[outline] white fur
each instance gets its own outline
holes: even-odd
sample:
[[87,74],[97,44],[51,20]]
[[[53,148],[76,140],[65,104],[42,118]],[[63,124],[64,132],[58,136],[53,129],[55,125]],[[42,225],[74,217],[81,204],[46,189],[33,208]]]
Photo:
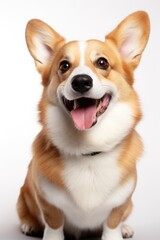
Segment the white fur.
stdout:
[[52,204],[61,209],[64,213],[68,222],[72,225],[82,229],[90,228],[88,229],[96,228],[104,223],[110,212],[113,208],[122,204],[132,192],[134,188],[134,180],[132,179],[125,184],[124,185],[120,185],[122,174],[120,169],[117,164],[118,156],[120,150],[117,149],[112,152],[108,154],[102,154],[95,156],[87,156],[64,158],[64,170],[62,174],[66,186],[66,190],[61,189],[48,182],[44,177],[41,177],[40,184],[42,190],[48,202]]
[[122,56],[125,60],[129,61],[133,60],[135,56],[136,56],[141,53],[140,52],[139,40],[141,37],[141,32],[136,28],[132,27],[128,25],[125,29],[125,33],[127,37],[126,38],[124,42],[122,42],[122,44],[120,48],[120,52]]
[[53,239],[58,240],[64,240],[63,227],[62,225],[61,227],[57,229],[53,229],[51,228],[46,224],[44,233],[43,240],[55,240]]
[[85,41],[81,41],[79,42],[80,54],[80,65],[83,65],[81,66],[85,65],[85,56],[86,42]]
[[106,226],[106,223],[103,228],[103,231],[102,240],[123,240],[121,232],[121,224],[117,227],[113,229],[110,229],[110,228]]
[[22,224],[21,226],[21,230],[24,234],[31,233],[32,233],[33,229],[30,225],[26,224]]
[[122,232],[122,236],[125,238],[129,238],[133,237],[134,233],[134,232],[130,226],[126,224],[122,224],[121,230]]
[[46,47],[44,43],[43,42],[43,37],[40,35],[35,35],[33,39],[34,43],[36,47],[35,51],[35,55],[38,56],[38,60],[43,64],[47,64],[50,58],[51,53],[50,52]]
[[103,151],[105,152],[109,151],[122,141],[124,137],[128,134],[134,123],[133,114],[131,109],[129,105],[122,103],[115,102],[111,104],[107,110],[98,118],[97,124],[90,129],[86,131],[80,131],[75,128],[72,120],[70,116],[64,112],[61,108],[51,105],[47,108],[47,116],[46,121],[50,138],[60,151],[65,154],[74,155],[79,155],[91,152],[99,151]]

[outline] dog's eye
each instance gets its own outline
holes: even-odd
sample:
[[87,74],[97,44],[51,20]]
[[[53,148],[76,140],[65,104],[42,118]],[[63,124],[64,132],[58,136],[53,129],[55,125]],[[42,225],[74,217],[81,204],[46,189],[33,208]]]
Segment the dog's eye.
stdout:
[[68,62],[70,61],[64,60],[60,63],[59,68],[59,69],[62,74],[68,71],[71,66],[72,65]]
[[103,58],[105,57],[100,57],[100,58],[96,60],[95,64],[97,68],[99,68],[103,70],[107,70],[109,66],[109,64],[107,60],[108,59]]

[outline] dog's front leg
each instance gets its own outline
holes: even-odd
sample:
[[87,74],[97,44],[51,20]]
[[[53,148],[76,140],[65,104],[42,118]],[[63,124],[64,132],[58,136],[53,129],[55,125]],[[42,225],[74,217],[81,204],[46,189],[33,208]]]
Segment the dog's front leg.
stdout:
[[43,240],[64,240],[63,224],[64,220],[63,218],[63,214],[61,211],[61,210],[50,204],[45,200],[43,198],[39,198],[39,202],[41,207],[43,216],[45,223],[45,228],[44,233]]
[[121,224],[120,224],[116,227],[112,229],[105,224],[104,223],[103,230],[102,240],[120,240],[124,239],[122,237],[121,228]]
[[43,240],[64,240],[63,226],[59,227],[58,229],[54,229],[52,228],[47,224],[46,224],[44,232]]
[[[132,203],[130,197],[125,203],[120,206],[113,209],[110,214],[107,220],[107,223],[104,224],[103,229],[102,240],[123,240],[123,236],[125,238],[129,238],[133,236],[133,232],[131,228],[124,229],[122,223],[128,216],[130,213],[132,209]],[[124,226],[125,228],[125,225]]]

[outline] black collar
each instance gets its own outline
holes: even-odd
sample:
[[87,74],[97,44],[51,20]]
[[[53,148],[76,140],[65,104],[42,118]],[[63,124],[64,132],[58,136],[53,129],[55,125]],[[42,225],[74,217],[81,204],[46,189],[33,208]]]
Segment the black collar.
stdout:
[[103,152],[99,151],[97,152],[93,152],[85,154],[82,154],[82,156],[94,156],[99,154]]

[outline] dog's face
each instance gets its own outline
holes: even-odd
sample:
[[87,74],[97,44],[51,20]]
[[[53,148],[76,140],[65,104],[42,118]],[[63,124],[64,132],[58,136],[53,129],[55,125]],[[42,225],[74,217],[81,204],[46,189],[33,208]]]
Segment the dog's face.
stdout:
[[[118,131],[121,127],[124,133],[119,135],[125,135],[131,129],[132,129],[141,117],[141,113],[137,96],[133,88],[133,72],[139,63],[143,51],[147,42],[149,34],[149,22],[147,14],[143,12],[137,12],[130,15],[118,25],[116,29],[107,35],[104,42],[96,40],[80,41],[76,41],[65,43],[65,39],[46,24],[39,20],[32,20],[28,23],[26,31],[26,38],[29,50],[35,61],[38,70],[42,75],[42,82],[44,87],[44,91],[40,105],[40,119],[43,125],[50,125],[54,122],[53,127],[66,124],[67,127],[76,129],[80,132],[91,131],[96,128],[100,130],[100,136],[111,128]],[[52,106],[55,112],[53,116],[48,110]]]
[[57,74],[57,82],[59,82],[56,92],[58,102],[63,110],[70,116],[76,128],[80,130],[84,130],[92,128],[98,122],[100,117],[107,109],[111,101],[118,97],[118,93],[115,86],[114,81],[111,76],[112,74],[112,67],[115,63],[112,57],[113,52],[110,47],[106,44],[99,41],[92,40],[84,42],[72,42],[67,44],[62,48],[60,53],[57,54],[57,58],[53,62],[54,69],[51,75],[52,82],[49,87],[50,97],[52,98],[53,93],[53,89],[55,86],[55,71]]

